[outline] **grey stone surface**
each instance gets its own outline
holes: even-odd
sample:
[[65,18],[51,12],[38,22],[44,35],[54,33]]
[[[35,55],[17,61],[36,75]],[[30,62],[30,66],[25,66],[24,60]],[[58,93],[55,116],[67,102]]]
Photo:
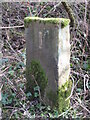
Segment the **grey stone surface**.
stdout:
[[[59,89],[57,88],[61,86],[69,79],[70,67],[70,41],[69,43],[70,36],[69,29],[69,25],[61,29],[60,25],[58,24],[48,23],[44,24],[43,22],[39,23],[38,21],[34,22],[31,22],[28,28],[26,28],[26,33],[25,31],[26,39],[26,63],[27,67],[29,66],[31,61],[34,60],[38,60],[42,66],[48,78],[48,84],[46,89],[46,93],[50,90],[55,92]],[[44,100],[47,101],[48,101],[47,96],[46,98],[46,94]],[[29,78],[28,79],[29,81]]]

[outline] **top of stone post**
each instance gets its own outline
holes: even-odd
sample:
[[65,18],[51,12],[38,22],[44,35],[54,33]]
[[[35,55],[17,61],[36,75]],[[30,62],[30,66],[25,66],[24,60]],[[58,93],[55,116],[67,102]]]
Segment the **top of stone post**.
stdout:
[[47,18],[33,17],[27,17],[24,19],[24,23],[25,27],[28,27],[30,23],[35,22],[37,21],[41,23],[41,22],[46,23],[59,24],[61,24],[61,28],[63,28],[67,26],[68,24],[69,26],[70,20],[71,19],[61,18]]

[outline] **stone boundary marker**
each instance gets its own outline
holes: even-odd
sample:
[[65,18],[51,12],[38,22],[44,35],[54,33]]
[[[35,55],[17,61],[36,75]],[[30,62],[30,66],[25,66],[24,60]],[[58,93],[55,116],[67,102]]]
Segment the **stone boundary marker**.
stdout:
[[[51,106],[53,108],[57,108],[58,111],[61,112],[65,111],[69,106],[70,100],[65,101],[67,97],[69,97],[71,90],[72,83],[71,82],[69,79],[70,67],[70,41],[69,43],[70,38],[69,25],[70,20],[69,19],[61,18],[45,18],[31,17],[27,17],[24,19],[25,27],[26,47],[26,75],[27,81],[26,88],[27,86],[27,91],[32,93],[33,95],[33,87],[37,86],[38,85],[40,87],[41,97],[44,103]],[[32,74],[33,76],[35,78],[32,78]]]

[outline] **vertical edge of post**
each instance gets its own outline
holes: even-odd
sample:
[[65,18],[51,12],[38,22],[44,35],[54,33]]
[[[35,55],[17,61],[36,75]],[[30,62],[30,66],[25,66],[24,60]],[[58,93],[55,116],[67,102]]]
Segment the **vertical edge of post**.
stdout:
[[59,34],[59,43],[58,56],[59,54],[58,61],[58,75],[59,79],[58,84],[58,111],[61,113],[65,111],[69,108],[70,104],[70,99],[66,100],[70,95],[71,92],[72,82],[70,79],[69,74],[70,76],[70,36],[69,25],[68,25],[62,29],[60,27]]

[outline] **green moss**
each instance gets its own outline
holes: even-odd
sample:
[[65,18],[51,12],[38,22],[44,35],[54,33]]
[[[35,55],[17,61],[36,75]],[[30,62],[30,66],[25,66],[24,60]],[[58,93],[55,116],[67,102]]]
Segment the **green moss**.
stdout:
[[69,79],[65,84],[58,88],[58,91],[56,93],[51,90],[50,89],[47,93],[47,98],[49,99],[51,107],[58,110],[59,113],[65,112],[68,108],[70,104],[70,100],[69,98],[66,102],[65,100],[69,97],[71,92],[72,83]]
[[[27,67],[26,72],[27,82],[26,86],[27,92],[31,92],[32,94],[33,95],[34,93],[34,89],[37,85],[38,83],[38,85],[40,88],[41,96],[44,97],[46,87],[48,83],[48,80],[44,71],[39,61],[33,60],[32,60],[29,67]],[[61,88],[60,86],[56,92],[55,92],[49,89],[48,90],[46,94],[47,99],[49,100],[49,104],[52,108],[57,109],[59,113],[65,112],[69,107],[70,103],[70,99],[69,98],[66,102],[65,100],[69,97],[71,92],[72,82],[69,80],[65,82],[66,83],[61,86]],[[32,76],[33,74],[33,78]],[[33,97],[32,95],[32,99]],[[37,81],[37,84],[36,83]]]
[[58,93],[58,111],[61,113],[66,111],[70,105],[70,100],[69,98],[66,102],[65,100],[70,96],[72,84],[71,80],[68,80],[65,84],[60,87],[59,86]]
[[26,72],[27,83],[26,86],[27,91],[32,93],[33,95],[34,93],[34,87],[37,86],[37,83],[40,88],[41,96],[43,96],[45,91],[45,89],[48,83],[48,80],[44,71],[39,61],[33,60],[32,60],[29,67],[27,67]]
[[67,26],[70,22],[70,20],[65,18],[46,18],[32,17],[27,17],[24,19],[24,23],[25,27],[29,27],[27,26],[32,22],[36,22],[37,21],[47,23],[60,24],[61,22],[61,28],[63,28]]

